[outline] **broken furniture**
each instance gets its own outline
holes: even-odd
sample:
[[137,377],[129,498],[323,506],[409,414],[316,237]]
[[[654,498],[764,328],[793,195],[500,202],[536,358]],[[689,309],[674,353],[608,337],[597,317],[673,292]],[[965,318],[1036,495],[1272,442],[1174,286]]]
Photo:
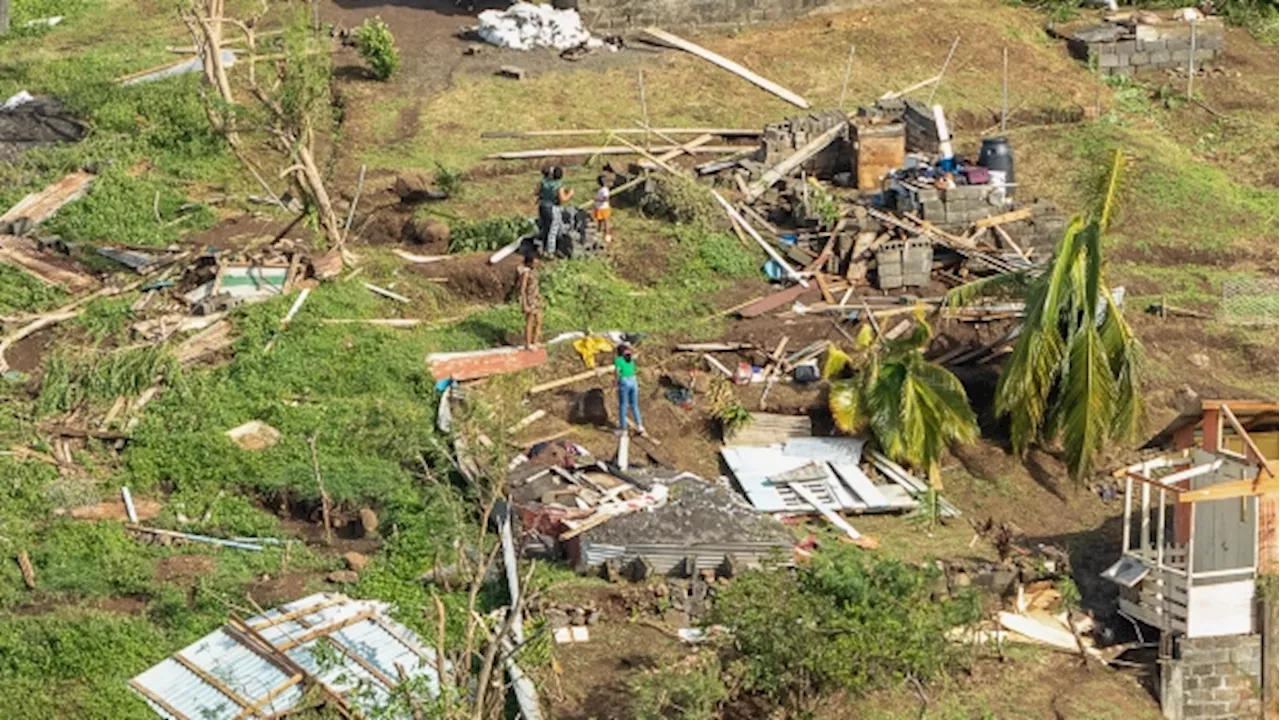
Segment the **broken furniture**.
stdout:
[[302,710],[304,702],[335,703],[348,712],[365,716],[389,705],[400,684],[422,678],[433,695],[440,693],[436,654],[410,630],[389,617],[387,603],[368,600],[354,600],[339,594],[317,593],[243,621],[233,616],[230,622],[130,680],[129,684],[159,716],[173,720],[232,720],[236,718],[278,716]]

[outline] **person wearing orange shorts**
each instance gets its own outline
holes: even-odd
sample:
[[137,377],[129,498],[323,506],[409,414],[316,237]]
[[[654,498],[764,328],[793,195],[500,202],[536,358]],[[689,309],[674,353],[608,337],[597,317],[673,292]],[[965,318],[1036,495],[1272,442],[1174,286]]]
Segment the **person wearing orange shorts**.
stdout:
[[603,234],[605,243],[612,241],[611,228],[611,216],[610,191],[605,174],[597,177],[598,187],[594,198],[593,217],[597,223],[597,231]]

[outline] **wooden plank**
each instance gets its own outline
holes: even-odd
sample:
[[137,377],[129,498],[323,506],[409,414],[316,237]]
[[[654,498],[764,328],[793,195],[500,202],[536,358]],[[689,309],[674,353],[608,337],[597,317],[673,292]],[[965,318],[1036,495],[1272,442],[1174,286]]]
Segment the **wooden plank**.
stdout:
[[[485,159],[508,160],[554,158],[585,156],[641,154],[633,147],[627,146],[621,138],[614,138],[624,145],[596,146],[588,146],[497,152],[484,155]],[[744,149],[738,145],[703,145],[691,147],[681,151],[693,154],[722,154],[735,152]],[[648,152],[665,153],[685,146],[668,144],[648,148]]]
[[377,680],[388,690],[394,690],[398,684],[375,666],[346,645],[335,638],[330,634],[326,634],[323,639],[329,644],[344,654]]
[[368,609],[336,623],[317,627],[298,637],[291,637],[283,643],[278,645],[272,645],[276,650],[283,653],[318,638],[343,629],[352,625],[368,620],[378,613],[377,609]]
[[974,222],[974,227],[978,229],[992,228],[1007,223],[1028,219],[1032,216],[1032,208],[1028,207],[1011,211],[980,219]]
[[161,697],[143,685],[136,678],[129,681],[130,686],[136,691],[150,701],[178,720],[191,720],[189,717],[181,712]]
[[545,382],[534,386],[527,392],[531,395],[536,394],[558,388],[584,380],[608,374],[614,371],[613,365],[607,365],[598,367],[566,377],[551,381]]
[[893,99],[938,82],[942,79],[942,75],[940,74],[897,91],[893,91],[887,92],[880,97],[880,99]]
[[170,656],[177,662],[205,682],[230,699],[242,708],[248,708],[252,706],[251,702],[229,687],[223,682],[183,655],[179,652]]
[[643,30],[644,34],[663,44],[688,52],[740,77],[777,96],[803,109],[807,109],[811,106],[804,98],[732,61],[691,42],[656,28],[650,27]]
[[392,300],[405,304],[410,304],[411,300],[404,296],[393,292],[384,288],[365,282],[364,285],[369,291]]
[[847,123],[838,123],[811,140],[802,147],[770,168],[758,179],[749,186],[748,201],[753,202],[758,198],[775,183],[785,178],[800,168],[802,164],[823,150],[829,145],[843,132],[847,131]]
[[434,377],[438,380],[450,378],[461,381],[518,371],[538,366],[546,362],[547,354],[545,347],[525,348],[506,347],[494,349],[471,352],[447,353],[433,353],[428,355],[426,360]]
[[294,610],[284,614],[263,619],[249,624],[255,630],[265,629],[294,620],[330,607],[351,602],[349,598],[342,596],[330,598],[316,604]]
[[94,174],[82,171],[78,171],[69,174],[51,184],[39,192],[26,195],[0,217],[0,229],[25,218],[31,225],[38,225],[50,217],[66,204],[82,197],[87,193],[96,178]]
[[870,508],[887,507],[891,503],[866,475],[856,463],[836,463],[832,462],[831,465],[836,474],[854,493],[858,498]]
[[755,138],[762,134],[761,129],[737,128],[691,127],[693,128],[653,128],[649,130],[634,128],[579,129],[562,129],[519,131],[484,131],[480,137],[492,139],[505,138],[559,137],[606,135],[642,135],[647,133],[675,135],[707,135],[723,137],[732,137]]
[[1260,463],[1262,469],[1274,480],[1277,476],[1270,466],[1267,458],[1258,447],[1231,409],[1228,404],[1224,403],[1219,406],[1224,417],[1228,420],[1232,427],[1253,455],[1254,459]]
[[710,142],[714,137],[709,134],[703,134],[659,156],[658,159],[664,162],[670,161],[684,154],[693,154],[693,150]]
[[243,720],[261,715],[260,709],[272,701],[281,694],[290,688],[300,683],[304,676],[300,674],[294,674],[283,683],[273,688],[265,695],[253,703],[236,716],[234,720]]
[[763,239],[747,221],[731,204],[726,201],[718,191],[711,189],[711,194],[729,216],[731,220],[738,223],[766,253],[771,259],[781,267],[788,278],[796,282],[803,287],[807,287],[807,283],[773,247],[767,243]]
[[846,521],[818,498],[800,482],[787,482],[787,486],[802,499],[811,506],[829,522],[843,532],[851,539],[857,541],[864,537]]
[[1272,495],[1280,493],[1280,482],[1273,477],[1266,481],[1261,481],[1261,473],[1258,478],[1237,480],[1218,484],[1203,488],[1180,493],[1177,498],[1177,503],[1187,503],[1265,495]]
[[36,249],[34,242],[14,236],[0,235],[0,262],[16,267],[44,284],[59,287],[71,294],[78,294],[87,290],[97,284],[95,279],[86,273],[66,267],[46,259]]

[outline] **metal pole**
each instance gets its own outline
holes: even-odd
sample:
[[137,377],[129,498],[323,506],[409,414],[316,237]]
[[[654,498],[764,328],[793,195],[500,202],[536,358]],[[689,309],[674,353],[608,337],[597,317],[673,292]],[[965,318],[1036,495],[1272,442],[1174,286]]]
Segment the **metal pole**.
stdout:
[[1003,48],[1003,66],[1002,89],[1002,107],[1000,129],[1002,134],[1006,131],[1008,111],[1008,50],[1007,46]]
[[843,111],[853,61],[855,56],[855,45],[851,44],[846,66],[838,108]]
[[932,106],[934,98],[938,89],[942,83],[946,71],[957,47],[960,38],[958,35],[953,42],[939,74],[937,82],[934,83],[929,97],[926,106]]
[[1188,72],[1187,99],[1191,101],[1192,97],[1193,84],[1195,72],[1195,58],[1197,39],[1197,23],[1194,17],[1191,21],[1191,35]]

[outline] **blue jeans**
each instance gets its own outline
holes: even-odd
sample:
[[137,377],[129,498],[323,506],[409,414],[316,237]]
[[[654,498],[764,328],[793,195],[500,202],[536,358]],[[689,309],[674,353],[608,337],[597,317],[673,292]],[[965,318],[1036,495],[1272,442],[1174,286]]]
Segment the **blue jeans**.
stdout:
[[637,427],[644,428],[638,401],[638,382],[636,377],[619,377],[618,383],[620,428],[625,431],[628,427],[628,409],[632,409]]

